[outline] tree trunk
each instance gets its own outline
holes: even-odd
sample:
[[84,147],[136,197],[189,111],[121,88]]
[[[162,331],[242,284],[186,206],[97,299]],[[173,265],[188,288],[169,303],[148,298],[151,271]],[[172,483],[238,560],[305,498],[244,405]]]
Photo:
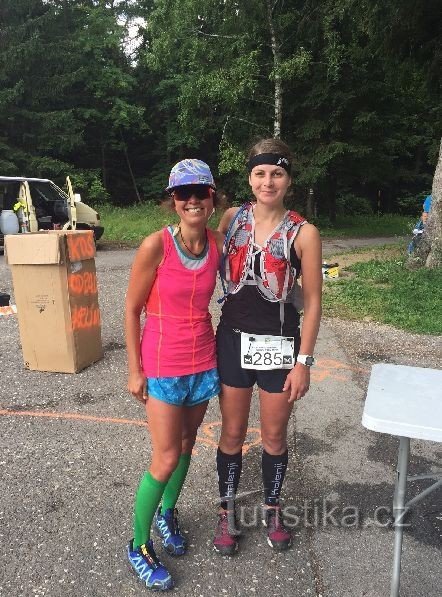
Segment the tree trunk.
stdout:
[[101,153],[102,173],[102,180],[104,188],[107,189],[107,172],[106,165],[105,148],[104,143],[102,137],[101,140]]
[[432,204],[422,237],[416,248],[410,256],[407,265],[409,268],[414,269],[425,266],[429,268],[436,268],[442,266],[442,138],[441,140],[439,155],[435,171],[432,188]]
[[307,195],[306,206],[306,216],[308,220],[310,220],[315,216],[314,209],[315,201],[313,188],[310,188]]
[[337,181],[336,177],[332,175],[328,175],[327,178],[326,191],[327,189],[329,208],[329,217],[332,224],[336,224],[337,214],[336,197],[337,185]]
[[277,42],[276,33],[273,21],[271,0],[266,0],[268,22],[271,40],[271,47],[273,55],[274,79],[274,138],[280,138],[281,133],[282,115],[282,82],[279,70],[280,58],[279,48]]
[[426,261],[426,266],[430,268],[442,267],[442,138],[441,140],[439,155],[432,186],[432,204],[429,216],[427,222],[427,231],[430,241],[430,251]]
[[128,168],[134,189],[137,199],[138,203],[141,203],[142,201],[141,197],[139,193],[134,175],[129,157],[127,149],[127,146],[125,142],[122,130],[120,128],[120,134],[122,142],[122,146]]

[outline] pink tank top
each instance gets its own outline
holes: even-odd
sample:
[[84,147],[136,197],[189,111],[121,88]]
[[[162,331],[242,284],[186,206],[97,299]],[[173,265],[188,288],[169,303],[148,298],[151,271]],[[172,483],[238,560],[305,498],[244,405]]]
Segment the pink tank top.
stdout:
[[219,262],[218,250],[214,236],[211,231],[207,230],[209,245],[207,261],[198,269],[192,270],[185,267],[181,261],[170,233],[166,227],[163,231],[164,257],[157,270],[157,274],[146,304],[146,319],[141,342],[141,356],[143,371],[146,377],[174,377],[202,372],[216,367],[215,339],[208,306],[214,290]]

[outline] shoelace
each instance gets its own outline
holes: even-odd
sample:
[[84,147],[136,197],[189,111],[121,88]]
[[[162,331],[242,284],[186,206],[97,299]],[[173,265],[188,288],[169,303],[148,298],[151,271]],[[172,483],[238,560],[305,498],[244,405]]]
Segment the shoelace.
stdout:
[[150,566],[154,569],[156,569],[161,566],[161,563],[158,558],[155,552],[151,553],[148,548],[147,545],[142,545],[141,548],[141,552],[144,558]]
[[178,519],[178,512],[176,508],[175,508],[171,516],[165,516],[168,528],[172,535],[179,535],[180,533],[180,529]]
[[221,514],[219,515],[218,526],[218,535],[230,534],[229,532],[229,528],[228,515],[226,514]]
[[175,508],[173,512],[173,530],[174,534],[179,535],[180,533],[180,529],[178,519],[178,512],[176,508]]
[[268,518],[268,527],[270,527],[274,530],[286,530],[283,521],[280,508],[273,508],[269,509]]
[[219,514],[218,529],[218,536],[225,534],[229,535],[230,537],[234,537],[240,535],[240,531],[236,527],[236,520],[234,517],[233,524],[233,528],[231,527],[228,513]]

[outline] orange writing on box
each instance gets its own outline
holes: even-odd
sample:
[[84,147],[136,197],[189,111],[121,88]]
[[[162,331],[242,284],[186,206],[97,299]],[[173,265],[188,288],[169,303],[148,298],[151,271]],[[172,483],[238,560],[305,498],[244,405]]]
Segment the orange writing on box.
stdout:
[[98,305],[92,306],[74,306],[72,313],[72,330],[85,330],[100,326],[101,321],[100,312]]
[[89,272],[85,272],[79,273],[70,274],[68,280],[69,289],[72,294],[81,295],[90,295],[97,294],[97,282],[95,273]]
[[69,259],[72,261],[79,261],[89,259],[95,257],[95,248],[92,230],[90,234],[74,235],[67,235],[67,243],[69,255]]

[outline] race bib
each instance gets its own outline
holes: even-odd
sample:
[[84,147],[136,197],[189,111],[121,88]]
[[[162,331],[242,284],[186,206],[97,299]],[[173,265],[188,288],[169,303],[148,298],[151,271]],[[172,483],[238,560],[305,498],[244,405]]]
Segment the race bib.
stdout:
[[241,332],[241,367],[245,369],[267,370],[278,369],[292,369],[294,366],[294,337],[290,337],[266,335],[259,335],[249,334]]

